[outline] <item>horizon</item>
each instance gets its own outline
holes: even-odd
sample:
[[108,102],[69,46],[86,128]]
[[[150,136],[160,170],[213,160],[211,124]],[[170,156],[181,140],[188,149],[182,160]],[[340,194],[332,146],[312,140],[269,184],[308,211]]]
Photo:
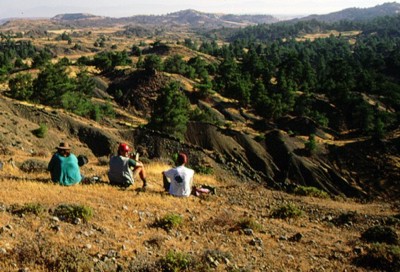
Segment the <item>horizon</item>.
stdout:
[[311,0],[298,0],[294,4],[292,0],[283,0],[279,1],[269,0],[230,0],[230,5],[227,4],[228,0],[222,0],[216,1],[206,0],[199,2],[192,0],[183,1],[177,0],[170,0],[168,3],[157,0],[145,3],[136,0],[132,1],[124,0],[114,0],[111,4],[109,0],[89,0],[84,2],[75,0],[69,0],[67,7],[62,0],[42,0],[33,2],[24,0],[15,0],[11,3],[0,3],[0,20],[15,18],[51,18],[60,14],[87,13],[92,15],[119,18],[140,15],[162,15],[190,9],[205,13],[216,13],[246,15],[270,15],[278,17],[283,17],[306,16],[314,14],[326,14],[339,11],[350,8],[370,8],[387,3],[398,3],[398,1],[366,0],[327,0],[322,3]]

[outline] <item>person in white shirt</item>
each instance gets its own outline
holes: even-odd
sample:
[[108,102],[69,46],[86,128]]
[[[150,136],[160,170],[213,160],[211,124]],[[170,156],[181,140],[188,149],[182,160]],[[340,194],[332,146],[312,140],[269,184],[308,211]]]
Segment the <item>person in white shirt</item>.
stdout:
[[164,189],[172,195],[179,197],[186,197],[190,196],[192,188],[193,182],[194,170],[188,168],[184,165],[189,161],[187,155],[183,153],[178,153],[177,164],[178,166],[162,172],[163,177]]

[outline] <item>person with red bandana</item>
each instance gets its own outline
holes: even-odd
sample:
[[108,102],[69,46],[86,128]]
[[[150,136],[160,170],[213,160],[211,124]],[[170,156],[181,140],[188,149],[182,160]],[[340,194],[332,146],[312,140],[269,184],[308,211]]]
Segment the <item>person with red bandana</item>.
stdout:
[[118,154],[111,157],[109,164],[109,168],[108,177],[111,185],[127,188],[134,184],[134,180],[136,176],[139,176],[143,182],[142,191],[146,190],[147,186],[146,176],[145,169],[143,163],[137,160],[131,159],[129,151],[131,150],[126,143],[120,143],[118,149]]

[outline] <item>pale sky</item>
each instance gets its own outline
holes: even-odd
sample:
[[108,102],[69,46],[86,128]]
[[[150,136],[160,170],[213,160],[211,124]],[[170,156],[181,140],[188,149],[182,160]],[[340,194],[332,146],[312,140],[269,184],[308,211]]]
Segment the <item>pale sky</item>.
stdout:
[[234,14],[257,14],[280,15],[298,15],[325,14],[342,10],[348,8],[368,8],[390,2],[400,2],[396,0],[317,0],[66,0],[0,0],[0,19],[14,17],[52,17],[58,14],[71,13],[89,13],[95,15],[114,17],[123,17],[137,15],[160,15],[187,9],[194,9],[201,12]]

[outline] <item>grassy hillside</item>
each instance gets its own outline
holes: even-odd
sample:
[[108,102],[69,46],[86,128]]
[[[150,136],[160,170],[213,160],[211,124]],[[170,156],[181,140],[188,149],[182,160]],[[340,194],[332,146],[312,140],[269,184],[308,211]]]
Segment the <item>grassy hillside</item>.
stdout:
[[[190,49],[182,44],[188,36],[196,43],[202,40],[190,32],[160,33],[165,36],[140,38],[124,34],[125,27],[74,28],[37,22],[5,25],[2,29],[11,33],[15,41],[31,40],[35,47],[49,49],[52,63],[67,58],[72,62],[64,73],[74,79],[80,67],[72,65],[81,57],[91,58],[102,52],[129,51],[136,45],[144,55],[129,55],[132,65],[120,65],[113,72],[100,70],[91,65],[86,67],[96,86],[91,102],[109,103],[116,116],[105,116],[95,121],[62,108],[16,100],[3,95],[9,90],[8,82],[19,74],[30,73],[35,77],[40,71],[29,64],[34,61],[27,57],[7,73],[0,88],[0,232],[0,271],[372,271],[400,271],[400,208],[398,200],[399,127],[389,126],[384,138],[376,141],[352,127],[354,104],[348,104],[348,119],[339,110],[340,103],[333,105],[326,95],[305,96],[304,105],[313,109],[317,107],[335,123],[333,128],[318,124],[306,116],[283,116],[275,120],[257,115],[250,105],[242,105],[241,97],[229,97],[229,90],[248,91],[253,82],[247,77],[244,85],[239,83],[222,93],[223,80],[202,100],[198,98],[200,87],[207,87],[207,81],[201,82],[200,77],[190,78],[178,73],[152,70],[147,75],[138,60],[154,54],[164,61],[179,54],[185,62],[199,55],[210,65],[218,65],[222,57]],[[167,79],[179,81],[193,108],[203,109],[206,115],[215,115],[214,123],[196,122],[189,124],[185,141],[170,137],[160,132],[140,129],[146,124],[158,91]],[[123,140],[137,145],[139,137],[151,153],[144,161],[148,174],[148,191],[140,192],[141,181],[125,191],[108,185],[107,175],[108,157],[116,143]],[[218,194],[199,197],[175,198],[162,191],[161,171],[171,167],[169,155],[178,149],[187,148],[193,166],[208,166],[214,172],[208,175],[196,173],[195,183],[215,186]],[[51,183],[47,164],[60,141],[69,141],[75,154],[86,154],[90,162],[81,169],[86,177],[100,177],[100,183],[63,187]],[[359,102],[367,107],[357,117],[368,126],[376,119],[362,119],[364,113],[372,118],[397,113],[389,107],[399,98],[393,90],[382,105],[378,95],[362,95]],[[299,55],[291,54],[287,58],[298,62],[283,62],[267,71],[289,71],[300,87],[278,86],[277,74],[265,79],[273,92],[291,90],[294,99],[305,93],[300,88],[304,82],[292,68],[304,64]],[[360,32],[304,33],[298,40],[317,41],[323,49],[335,41],[335,36],[348,38],[342,45],[353,44]],[[230,64],[233,69],[216,73],[202,73],[214,81],[233,70],[232,79],[239,79],[245,74],[235,66],[246,60],[248,65],[258,63],[245,54]],[[282,100],[284,105],[289,99],[267,100],[273,95],[259,86],[260,112]],[[362,196],[357,200],[343,197],[352,188]],[[43,123],[48,130],[43,137],[35,136],[35,132]],[[333,74],[347,66],[327,64]],[[347,86],[334,87],[340,80],[329,86],[333,94]],[[300,186],[311,183],[327,191]],[[291,194],[272,189],[283,185]],[[398,83],[396,75],[390,74],[386,80]],[[305,155],[313,134],[315,142]],[[385,58],[394,70],[397,64]],[[316,111],[310,117],[323,119]],[[239,48],[231,52],[253,52]],[[383,87],[396,90],[395,83]],[[218,39],[213,46],[226,43]],[[350,70],[343,70],[343,77]]]
[[[367,254],[372,245],[360,240],[361,233],[373,225],[387,224],[395,214],[390,204],[376,203],[361,204],[350,200],[340,199],[336,200],[295,196],[267,189],[260,185],[218,181],[212,176],[195,175],[196,184],[209,184],[217,187],[217,194],[204,197],[174,198],[163,192],[160,172],[168,167],[165,163],[153,162],[146,165],[149,176],[149,188],[147,192],[139,192],[140,182],[127,190],[120,190],[106,184],[82,185],[63,187],[46,182],[49,173],[26,174],[10,164],[5,164],[0,180],[2,187],[0,194],[1,204],[0,233],[0,266],[3,271],[19,271],[24,268],[33,271],[88,271],[91,267],[98,271],[184,271],[178,267],[187,265],[189,271],[322,271],[369,271],[355,264],[357,257]],[[55,215],[58,207],[65,204],[88,208],[94,213],[88,220],[65,221]],[[99,166],[95,160],[82,168],[83,173],[100,172],[104,181],[107,166]],[[273,217],[284,213],[276,211],[284,207],[301,211],[301,215],[282,219]],[[163,220],[169,218],[172,223],[180,221],[171,215],[182,217],[182,222],[170,229],[163,229]],[[167,270],[168,265],[178,270]],[[0,159],[4,161],[7,156],[1,155]],[[4,179],[4,172],[10,177]]]

